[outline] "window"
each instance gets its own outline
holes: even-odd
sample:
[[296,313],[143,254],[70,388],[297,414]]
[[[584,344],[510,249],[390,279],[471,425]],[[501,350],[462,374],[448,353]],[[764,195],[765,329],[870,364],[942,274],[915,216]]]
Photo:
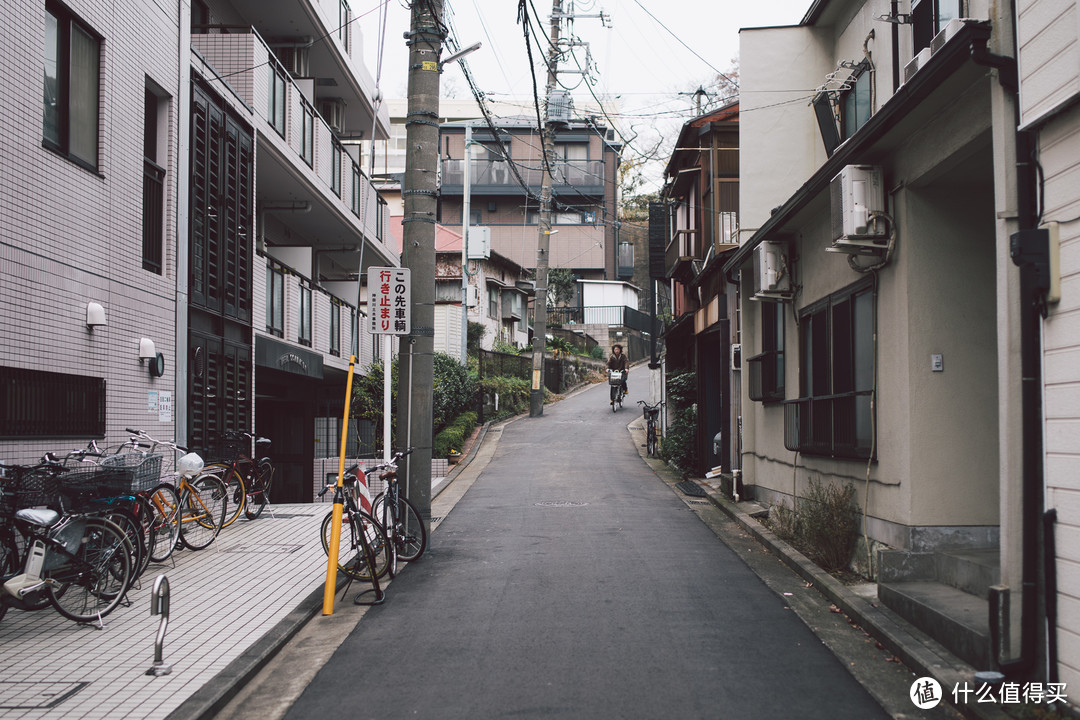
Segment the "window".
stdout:
[[358,356],[358,332],[357,311],[350,307],[350,334],[351,338],[350,345],[350,353],[354,356]]
[[300,289],[299,316],[298,331],[298,342],[303,345],[312,346],[312,336],[311,332],[312,318],[312,291],[310,287],[301,282]]
[[784,335],[785,329],[784,315],[786,305],[778,302],[760,302],[761,323],[762,353],[747,360],[749,372],[749,396],[751,400],[768,402],[783,400],[785,395]]
[[0,438],[79,438],[102,438],[105,433],[106,403],[106,381],[102,378],[73,375],[18,368],[2,367],[0,371]]
[[287,75],[285,69],[272,59],[269,66],[268,121],[281,136],[285,138],[286,126],[286,103]]
[[358,217],[360,216],[361,173],[358,164],[352,163],[352,179],[351,208],[353,213]]
[[341,144],[335,140],[332,143],[331,168],[331,187],[334,193],[339,197],[341,197],[342,188],[341,187],[342,173],[341,169],[343,152]]
[[305,101],[301,101],[302,113],[302,125],[301,156],[310,168],[313,166],[314,156],[314,140],[315,112],[313,107]]
[[284,273],[282,269],[268,265],[266,271],[267,275],[266,290],[267,294],[266,301],[266,331],[278,337],[284,337]]
[[346,0],[340,0],[339,11],[339,19],[338,36],[343,45],[348,48],[348,33],[350,9]]
[[785,444],[790,449],[812,454],[865,459],[869,457],[872,443],[871,396],[873,389],[873,331],[875,310],[872,283],[867,279],[812,306],[800,315],[800,375],[801,397],[785,404]]
[[871,106],[871,84],[873,80],[873,74],[866,65],[860,65],[846,83],[849,87],[840,94],[839,100],[842,125],[842,139],[851,138],[869,119],[873,110]]
[[164,205],[164,185],[166,170],[158,162],[159,132],[159,107],[162,99],[148,86],[145,90],[144,105],[144,165],[143,188],[142,249],[142,265],[144,269],[158,274],[162,274]]
[[340,356],[340,306],[337,302],[332,300],[330,310],[330,331],[329,351],[331,355]]
[[387,202],[383,199],[381,195],[377,195],[376,214],[376,238],[380,240],[384,239],[385,227],[385,221],[387,210]]
[[914,54],[918,54],[923,49],[929,46],[933,37],[945,27],[951,19],[962,17],[962,0],[912,0],[912,9],[911,18],[913,29]]
[[99,79],[100,65],[100,37],[93,33],[60,4],[51,1],[46,3],[45,19],[43,119],[43,144],[83,166],[96,171],[98,164],[98,148],[100,97]]
[[499,315],[499,300],[500,294],[497,288],[488,287],[488,316],[494,319],[498,319]]

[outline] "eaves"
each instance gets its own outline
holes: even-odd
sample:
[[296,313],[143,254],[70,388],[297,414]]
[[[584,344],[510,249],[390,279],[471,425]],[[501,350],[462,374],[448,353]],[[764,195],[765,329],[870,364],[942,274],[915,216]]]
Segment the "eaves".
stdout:
[[901,86],[855,135],[838,147],[831,157],[746,241],[724,265],[724,274],[728,275],[737,270],[752,257],[753,250],[823,191],[844,166],[856,163],[895,126],[910,114],[948,78],[970,60],[972,41],[990,39],[991,29],[989,22],[966,23],[910,81]]

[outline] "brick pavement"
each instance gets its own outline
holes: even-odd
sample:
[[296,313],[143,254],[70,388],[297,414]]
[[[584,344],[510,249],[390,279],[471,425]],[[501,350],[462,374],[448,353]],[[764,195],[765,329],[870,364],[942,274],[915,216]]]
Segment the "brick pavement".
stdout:
[[[185,550],[174,554],[175,564],[151,565],[130,597],[133,603],[106,616],[104,632],[71,622],[49,608],[35,613],[10,609],[0,623],[0,715],[7,720],[126,718],[162,719],[245,652],[324,585],[327,562],[319,537],[319,529],[330,503],[276,505],[255,522],[242,519],[225,529],[210,547],[200,552]],[[164,663],[173,667],[170,676],[152,677],[143,674],[153,663],[154,642],[160,619],[150,615],[150,597],[154,579],[159,573],[167,575],[171,592],[169,625],[164,643]]]

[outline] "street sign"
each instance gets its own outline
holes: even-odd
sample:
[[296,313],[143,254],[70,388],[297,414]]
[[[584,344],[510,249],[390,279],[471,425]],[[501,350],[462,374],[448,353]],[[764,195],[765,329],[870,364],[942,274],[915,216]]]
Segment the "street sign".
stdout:
[[369,267],[367,278],[369,298],[369,331],[373,334],[410,335],[411,297],[410,270],[406,268],[390,267]]

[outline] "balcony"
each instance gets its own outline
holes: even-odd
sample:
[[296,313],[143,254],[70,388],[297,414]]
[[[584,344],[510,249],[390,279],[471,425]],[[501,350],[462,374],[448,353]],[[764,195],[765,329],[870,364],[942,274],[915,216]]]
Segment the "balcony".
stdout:
[[802,398],[785,402],[784,435],[786,449],[806,454],[866,460],[870,457],[872,441],[871,404],[871,391],[860,391],[826,396]]
[[680,229],[674,233],[666,248],[665,263],[668,278],[672,278],[684,283],[693,279],[694,273],[692,261],[704,259],[704,244],[697,229]]
[[[604,163],[598,160],[576,161],[559,161],[552,164],[553,193],[559,194],[560,190],[588,195],[604,196]],[[521,186],[506,160],[472,160],[470,168],[471,193],[480,195],[521,194]],[[442,159],[441,164],[441,192],[445,195],[462,195],[464,191],[464,181],[465,159]],[[542,183],[542,168],[538,159],[513,161],[523,182],[538,194]]]
[[286,73],[279,59],[253,28],[232,28],[226,33],[192,35],[192,47],[222,76],[226,78],[230,90],[246,105],[259,136],[257,160],[256,205],[260,212],[261,237],[273,244],[276,236],[287,236],[290,246],[308,246],[320,255],[320,267],[345,278],[359,271],[359,236],[373,242],[364,258],[368,265],[397,265],[397,253],[390,250],[384,230],[389,222],[388,210],[348,149],[339,141],[339,129],[348,126],[342,115],[335,117],[338,129],[331,126],[315,106],[311,91]]
[[[653,318],[649,315],[629,306],[591,306],[582,308],[578,307],[566,307],[548,308],[548,324],[561,326],[587,324],[606,325],[610,327],[624,327],[648,334],[653,333]],[[655,335],[660,333],[660,320],[656,319]]]

